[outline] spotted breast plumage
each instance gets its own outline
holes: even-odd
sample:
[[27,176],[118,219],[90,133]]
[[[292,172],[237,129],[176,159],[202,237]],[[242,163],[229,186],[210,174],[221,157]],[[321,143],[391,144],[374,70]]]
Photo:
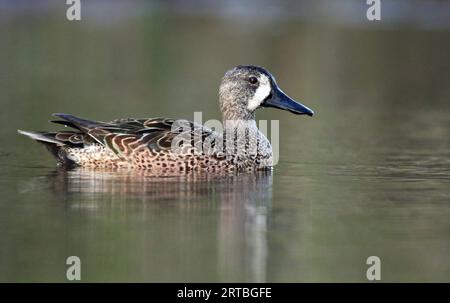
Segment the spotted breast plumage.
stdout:
[[223,118],[223,131],[220,132],[190,121],[165,118],[136,119],[132,118],[119,119],[108,122],[93,121],[62,113],[54,114],[58,119],[53,122],[73,129],[56,132],[36,132],[19,130],[19,132],[45,145],[57,160],[59,165],[98,168],[113,168],[144,169],[158,172],[219,171],[251,170],[269,168],[273,165],[271,144],[257,127],[255,119],[255,110],[260,107],[276,107],[297,114],[313,115],[313,111],[290,98],[280,90],[271,73],[260,67],[247,65],[236,67],[225,74],[220,85],[219,100]]

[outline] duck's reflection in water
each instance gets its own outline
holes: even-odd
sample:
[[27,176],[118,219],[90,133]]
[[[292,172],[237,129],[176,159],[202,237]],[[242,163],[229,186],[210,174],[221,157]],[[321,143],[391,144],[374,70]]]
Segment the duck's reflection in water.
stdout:
[[[243,281],[264,282],[266,278],[267,236],[266,231],[272,196],[272,171],[232,174],[226,173],[192,174],[157,176],[145,171],[106,171],[79,169],[73,170],[59,170],[54,176],[54,190],[65,197],[69,208],[92,210],[99,212],[112,208],[140,210],[145,221],[154,220],[148,227],[155,228],[155,216],[170,213],[172,221],[188,221],[197,228],[188,226],[189,231],[184,231],[184,235],[196,241],[193,246],[205,246],[216,247],[216,256],[198,256],[207,258],[206,262],[215,263],[216,269],[210,267],[203,269],[217,272],[217,281]],[[198,232],[198,226],[218,232]],[[167,226],[158,224],[157,228],[163,232],[167,231]],[[183,241],[182,235],[175,235],[174,240]],[[146,236],[138,237],[144,241],[153,241]],[[182,249],[189,255],[188,247],[183,247]],[[203,218],[214,216],[212,221]],[[164,252],[164,247],[159,248]]]

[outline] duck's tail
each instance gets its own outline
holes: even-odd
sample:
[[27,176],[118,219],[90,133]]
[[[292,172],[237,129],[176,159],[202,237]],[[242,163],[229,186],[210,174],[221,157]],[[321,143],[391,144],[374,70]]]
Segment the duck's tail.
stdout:
[[67,145],[64,141],[58,140],[56,137],[57,133],[43,132],[28,131],[18,130],[18,133],[26,136],[38,142],[43,144],[51,154],[55,157],[59,164],[67,166],[73,166],[74,162],[67,158],[66,154],[62,148]]
[[30,131],[18,130],[18,133],[29,137],[32,139],[42,143],[49,143],[59,145],[64,145],[63,143],[55,138],[56,133],[40,132]]

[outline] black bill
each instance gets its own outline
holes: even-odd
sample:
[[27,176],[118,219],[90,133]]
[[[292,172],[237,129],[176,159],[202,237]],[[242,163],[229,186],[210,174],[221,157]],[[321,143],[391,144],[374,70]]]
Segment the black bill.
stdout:
[[314,111],[303,105],[295,101],[288,96],[282,91],[278,88],[275,88],[269,96],[261,105],[264,107],[271,107],[286,110],[295,114],[313,116]]

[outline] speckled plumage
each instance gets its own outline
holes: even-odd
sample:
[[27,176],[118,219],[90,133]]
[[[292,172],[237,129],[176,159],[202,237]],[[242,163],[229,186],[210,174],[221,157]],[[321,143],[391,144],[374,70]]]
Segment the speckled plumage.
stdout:
[[[272,149],[269,140],[257,129],[254,112],[259,106],[270,106],[295,111],[274,103],[272,94],[283,94],[281,97],[286,97],[278,88],[272,76],[263,68],[251,66],[239,66],[227,72],[222,80],[219,93],[220,106],[223,116],[224,128],[222,134],[198,124],[185,120],[178,120],[162,118],[136,119],[132,118],[120,119],[109,122],[92,121],[65,114],[53,114],[60,119],[54,122],[74,129],[70,131],[50,132],[36,132],[18,131],[45,145],[61,165],[94,168],[119,168],[151,170],[155,172],[174,173],[193,171],[234,171],[270,168],[272,164]],[[304,113],[311,115],[313,111],[309,111]]]

